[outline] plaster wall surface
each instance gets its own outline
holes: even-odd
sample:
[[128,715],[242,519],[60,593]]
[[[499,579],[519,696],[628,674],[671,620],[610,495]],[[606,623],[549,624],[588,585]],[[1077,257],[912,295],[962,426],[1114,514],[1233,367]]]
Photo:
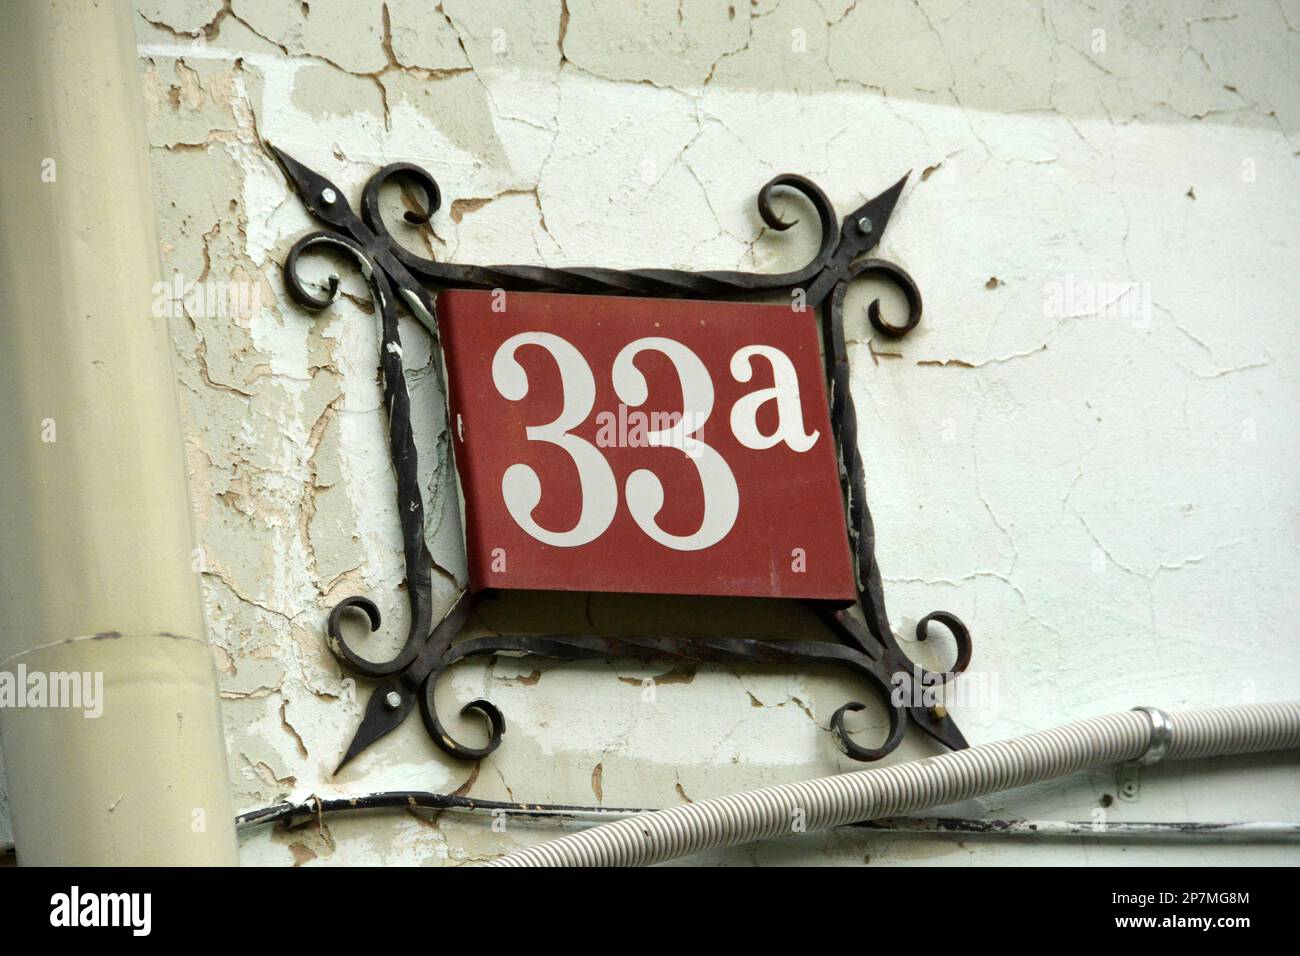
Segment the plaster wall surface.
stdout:
[[[855,288],[848,304],[854,391],[889,608],[908,653],[940,665],[946,652],[910,641],[914,620],[936,607],[962,615],[976,640],[968,693],[950,708],[972,742],[984,742],[1142,703],[1172,708],[1300,697],[1300,534],[1297,223],[1300,219],[1300,5],[1294,2],[850,2],[846,0],[690,0],[640,3],[375,0],[136,0],[163,273],[242,295],[232,308],[182,301],[171,317],[207,618],[220,672],[235,805],[243,810],[301,797],[412,788],[515,800],[653,807],[854,768],[825,731],[832,712],[867,691],[835,675],[511,661],[461,666],[441,691],[446,703],[489,696],[511,722],[503,748],[476,767],[445,758],[414,718],[332,778],[369,691],[342,672],[322,641],[327,609],[351,593],[376,599],[387,623],[373,639],[377,658],[405,633],[403,569],[378,378],[377,329],[360,276],[345,264],[313,263],[316,278],[340,271],[343,296],[314,320],[287,299],[279,268],[286,250],[313,225],[262,145],[270,140],[332,178],[354,204],[369,173],[386,162],[414,161],[438,178],[446,203],[428,227],[403,233],[411,247],[450,261],[782,270],[814,249],[813,229],[764,230],[752,197],[775,172],[797,171],[819,182],[842,212],[914,171],[879,252],[916,276],[927,306],[920,328],[899,343],[874,337],[863,311],[874,289]],[[1120,800],[1115,772],[1092,774],[955,808],[951,814],[1088,820],[1300,820],[1300,764],[1286,755],[1148,768],[1135,800]],[[908,836],[833,832],[710,854],[707,863],[1295,862],[1294,847]],[[446,815],[397,812],[328,817],[321,826],[247,831],[240,850],[245,864],[473,863],[558,832]],[[486,606],[474,626],[806,636],[816,627],[803,613],[777,605],[594,596],[505,599]],[[420,325],[402,326],[440,605],[465,580],[462,540],[433,348]],[[884,713],[868,708],[859,724],[864,739],[884,728]],[[928,743],[909,737],[892,761],[930,754]],[[654,703],[643,700],[643,678],[657,677]]]

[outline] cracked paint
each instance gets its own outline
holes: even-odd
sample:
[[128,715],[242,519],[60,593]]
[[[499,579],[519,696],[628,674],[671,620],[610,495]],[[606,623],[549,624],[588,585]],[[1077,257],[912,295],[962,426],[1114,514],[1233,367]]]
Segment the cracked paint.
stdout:
[[[482,765],[459,765],[435,749],[414,717],[332,779],[370,688],[342,672],[322,639],[327,609],[351,593],[377,600],[386,625],[365,644],[379,658],[394,652],[407,623],[401,554],[378,373],[378,325],[363,280],[347,262],[304,262],[308,277],[341,276],[341,299],[315,318],[289,302],[278,267],[291,243],[313,227],[261,145],[270,139],[329,175],[354,203],[369,172],[387,161],[419,162],[441,183],[446,205],[425,228],[401,222],[401,193],[391,196],[393,232],[422,253],[456,261],[777,270],[803,260],[816,244],[811,230],[767,231],[752,208],[755,190],[779,170],[810,175],[843,210],[916,169],[881,250],[918,278],[927,308],[919,329],[902,343],[874,341],[862,310],[875,288],[852,289],[847,312],[853,379],[889,607],[908,652],[939,666],[945,651],[909,641],[915,620],[935,606],[961,614],[975,635],[974,670],[998,675],[996,705],[953,710],[977,743],[1139,703],[1204,705],[1297,696],[1298,518],[1294,302],[1300,120],[1300,7],[1282,4],[1017,2],[801,0],[642,3],[370,0],[137,0],[137,24],[164,273],[256,287],[258,307],[221,314],[186,308],[170,319],[208,626],[218,663],[235,801],[240,808],[385,789],[457,792],[493,799],[654,807],[854,768],[825,733],[835,708],[870,692],[831,674],[510,660],[464,664],[443,680],[446,701],[491,697],[510,721],[506,744]],[[416,809],[329,818],[245,834],[245,863],[474,863],[559,831]],[[770,603],[510,594],[484,604],[473,628],[810,637],[820,633],[806,612]],[[711,854],[716,863],[1004,860],[1117,861],[1120,849],[832,832]],[[465,578],[437,357],[421,325],[404,316],[401,330],[440,605]],[[1295,817],[1296,772],[1258,760],[1232,795],[1182,771],[1151,772],[1134,818]],[[1098,774],[987,800],[969,813],[1083,818],[1115,781]],[[1067,280],[1147,289],[1145,314],[1116,316],[1122,296],[1048,309],[1044,289]],[[1203,860],[1214,849],[1141,846],[1123,861]],[[852,726],[868,737],[885,726],[874,704]],[[456,716],[447,723],[468,741],[480,729]],[[932,752],[910,737],[894,760]]]

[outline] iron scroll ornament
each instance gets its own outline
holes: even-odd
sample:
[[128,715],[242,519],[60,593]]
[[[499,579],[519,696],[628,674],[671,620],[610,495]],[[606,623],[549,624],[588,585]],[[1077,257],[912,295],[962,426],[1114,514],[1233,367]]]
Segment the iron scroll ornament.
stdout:
[[[867,307],[870,323],[882,336],[901,337],[918,324],[923,306],[919,289],[908,273],[892,262],[868,256],[878,244],[906,182],[907,176],[839,221],[824,191],[803,176],[782,173],[758,191],[757,209],[766,226],[781,232],[797,223],[782,221],[770,204],[776,189],[798,192],[815,210],[820,230],[818,251],[802,268],[778,274],[660,269],[557,268],[523,265],[485,266],[440,262],[414,254],[390,235],[380,212],[380,192],[389,181],[413,188],[423,197],[422,208],[404,213],[413,225],[428,223],[441,205],[441,188],[426,171],[410,163],[387,164],[373,174],[364,189],[359,217],[334,184],[278,148],[267,145],[291,185],[314,218],[326,228],[299,238],[284,260],[284,280],[291,297],[307,310],[322,311],[338,296],[339,278],[331,275],[324,295],[316,294],[298,275],[299,258],[308,250],[330,246],[356,259],[381,319],[381,368],[403,539],[411,624],[403,648],[393,659],[377,663],[356,653],[344,639],[341,617],[351,609],[365,613],[374,632],[382,625],[379,609],[369,598],[352,595],[333,607],[327,621],[328,645],[348,670],[377,682],[360,725],[335,772],[375,741],[396,728],[417,705],[432,740],[447,753],[463,759],[482,759],[499,747],[506,727],[503,713],[485,698],[469,702],[460,713],[480,713],[488,724],[488,741],[477,748],[457,741],[442,724],[434,700],[439,677],[463,658],[504,653],[567,660],[605,659],[838,666],[860,676],[876,690],[889,716],[889,731],[879,747],[866,747],[851,739],[845,725],[846,714],[864,709],[862,702],[848,702],[834,712],[829,726],[843,752],[860,761],[878,760],[900,745],[908,721],[951,750],[967,748],[967,741],[945,710],[920,702],[915,690],[946,683],[966,669],[972,653],[969,631],[959,618],[945,611],[932,612],[917,622],[916,639],[925,641],[932,621],[945,627],[957,642],[956,660],[948,671],[934,672],[915,664],[900,648],[888,623],[851,394],[843,317],[848,284],[865,275],[892,281],[904,294],[909,312],[901,325],[884,321],[878,298]],[[834,641],[777,641],[746,638],[610,637],[595,635],[505,635],[455,640],[472,612],[474,596],[463,590],[436,622],[432,594],[432,558],[424,538],[424,513],[397,320],[398,300],[437,337],[435,300],[426,286],[700,299],[736,299],[766,293],[803,291],[806,309],[819,310],[831,412],[862,616],[810,603]]]

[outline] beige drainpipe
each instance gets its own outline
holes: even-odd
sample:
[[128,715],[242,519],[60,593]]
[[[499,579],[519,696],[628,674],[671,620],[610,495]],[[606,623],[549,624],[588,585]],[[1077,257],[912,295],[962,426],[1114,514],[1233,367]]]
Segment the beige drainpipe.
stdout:
[[0,733],[20,864],[233,864],[237,859],[216,676],[204,632],[166,319],[151,316],[152,288],[160,274],[140,84],[129,0],[7,2],[0,32],[0,122],[5,146],[0,151],[0,671],[103,673],[103,716],[88,719],[80,709],[0,708]]

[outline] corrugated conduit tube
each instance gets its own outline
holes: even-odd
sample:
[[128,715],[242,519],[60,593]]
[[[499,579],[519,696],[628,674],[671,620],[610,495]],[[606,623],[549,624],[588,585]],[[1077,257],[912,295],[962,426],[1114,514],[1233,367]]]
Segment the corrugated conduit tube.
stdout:
[[916,812],[1090,769],[1129,762],[1152,763],[1162,759],[1186,759],[1300,748],[1300,701],[1220,707],[1169,713],[1148,707],[1092,718],[1053,729],[907,763],[754,790],[639,815],[516,851],[485,865],[494,866],[633,866],[654,864],[707,850],[788,835],[797,816],[807,831]]

